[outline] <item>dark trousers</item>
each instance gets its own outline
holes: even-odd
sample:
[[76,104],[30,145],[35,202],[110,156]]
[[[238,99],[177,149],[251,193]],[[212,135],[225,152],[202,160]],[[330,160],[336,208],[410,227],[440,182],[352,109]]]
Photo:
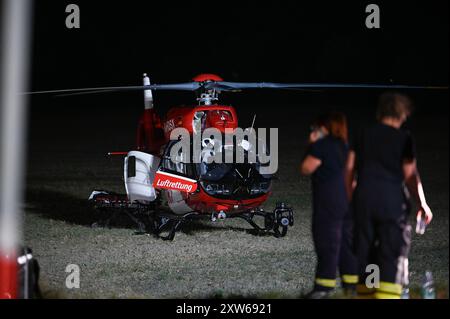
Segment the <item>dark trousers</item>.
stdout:
[[341,216],[329,212],[321,207],[323,209],[315,210],[313,216],[313,226],[312,230],[314,243],[317,256],[317,262],[315,288],[317,290],[332,290],[336,285],[336,275],[338,268],[340,273],[342,281],[344,287],[355,285],[358,281],[357,274],[357,262],[352,248],[353,240],[353,224],[352,215],[349,210]]
[[[380,298],[399,298],[407,272],[407,261],[411,238],[411,227],[408,223],[409,209],[401,185],[393,185],[386,183],[381,185],[375,184],[358,186],[354,197],[355,229],[354,245],[358,263],[361,293],[377,293]],[[379,287],[372,290],[367,287],[366,279],[369,274],[366,270],[368,265],[378,266],[380,277]]]

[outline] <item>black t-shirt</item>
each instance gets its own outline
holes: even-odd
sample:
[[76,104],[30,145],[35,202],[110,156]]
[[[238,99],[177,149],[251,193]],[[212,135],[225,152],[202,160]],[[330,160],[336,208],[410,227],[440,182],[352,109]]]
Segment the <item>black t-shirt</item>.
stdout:
[[366,181],[382,181],[401,182],[404,180],[402,167],[404,160],[412,160],[416,158],[414,142],[411,134],[407,131],[395,128],[378,122],[377,124],[365,129],[358,134],[350,147],[355,151],[356,157],[356,168],[358,179],[358,183]]
[[331,136],[327,136],[310,145],[307,154],[312,156],[321,160],[321,164],[313,175],[313,182],[317,183],[325,182],[335,178],[343,178],[344,168],[348,153],[348,145],[341,140]]
[[313,208],[315,218],[319,218],[320,222],[324,223],[328,221],[335,220],[335,218],[342,218],[347,211],[348,207],[348,202],[345,188],[344,177],[344,168],[348,152],[348,145],[341,140],[330,136],[328,136],[310,145],[307,154],[312,156],[321,160],[321,165],[317,168],[312,177],[313,195]]

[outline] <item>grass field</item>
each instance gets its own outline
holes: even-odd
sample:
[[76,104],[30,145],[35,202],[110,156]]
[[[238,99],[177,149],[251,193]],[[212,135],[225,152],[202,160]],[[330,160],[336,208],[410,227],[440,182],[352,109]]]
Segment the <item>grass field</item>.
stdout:
[[[277,201],[285,201],[295,208],[295,224],[285,238],[277,239],[271,236],[256,236],[245,231],[251,228],[245,222],[230,220],[213,224],[204,222],[194,223],[176,235],[174,242],[162,241],[146,235],[134,235],[134,229],[123,224],[111,229],[91,228],[90,224],[96,221],[99,215],[88,206],[87,199],[93,189],[107,189],[123,193],[121,158],[109,159],[104,155],[109,151],[124,151],[134,144],[134,127],[140,110],[135,107],[128,111],[118,108],[93,108],[88,110],[48,108],[43,112],[32,111],[27,182],[27,198],[24,235],[25,241],[33,250],[42,268],[41,284],[48,296],[76,298],[178,298],[248,296],[296,298],[312,287],[315,264],[315,255],[310,232],[311,210],[310,179],[299,176],[298,165],[303,153],[309,121],[317,114],[317,107],[304,108],[301,113],[293,106],[275,115],[269,110],[257,110],[257,127],[278,127],[280,131],[280,165],[272,197],[264,207],[271,210]],[[448,116],[422,115],[414,121],[414,132],[417,138],[419,163],[429,203],[435,214],[435,220],[423,236],[414,235],[410,258],[411,286],[417,290],[425,270],[431,270],[440,288],[440,297],[448,297],[449,208],[448,157]],[[81,288],[72,290],[65,289],[66,268],[67,264],[78,264],[81,269]],[[251,111],[247,110],[243,118],[249,118]]]

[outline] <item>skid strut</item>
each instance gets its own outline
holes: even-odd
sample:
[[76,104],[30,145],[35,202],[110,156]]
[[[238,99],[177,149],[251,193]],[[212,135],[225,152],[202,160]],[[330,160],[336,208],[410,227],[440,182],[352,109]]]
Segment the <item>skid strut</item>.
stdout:
[[[288,227],[294,225],[294,218],[293,209],[289,207],[284,203],[276,203],[276,208],[271,212],[264,211],[263,209],[260,209],[242,214],[236,215],[234,217],[243,219],[249,223],[254,229],[260,232],[266,232],[264,233],[273,232],[274,237],[280,238],[286,236]],[[259,216],[264,218],[264,227],[259,226],[254,220],[254,216]]]
[[[161,214],[157,213],[153,216],[152,231],[154,235],[163,240],[173,240],[177,231],[180,230],[184,223],[190,220],[192,220],[200,217],[201,215],[196,212],[192,212],[182,215],[178,215],[163,213]],[[161,235],[165,230],[169,231],[167,235]]]

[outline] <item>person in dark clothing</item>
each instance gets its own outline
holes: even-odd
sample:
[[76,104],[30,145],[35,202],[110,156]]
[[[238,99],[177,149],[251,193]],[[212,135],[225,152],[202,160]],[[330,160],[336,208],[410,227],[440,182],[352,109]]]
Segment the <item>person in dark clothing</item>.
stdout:
[[[358,259],[360,280],[357,289],[359,295],[368,297],[396,299],[400,297],[407,270],[407,260],[411,237],[411,227],[408,222],[410,206],[405,189],[415,200],[419,208],[417,218],[423,218],[427,224],[432,220],[432,213],[426,202],[416,163],[416,157],[413,139],[408,131],[400,129],[410,114],[411,102],[406,96],[393,92],[389,92],[381,95],[377,112],[377,123],[365,129],[355,139],[348,156],[346,175],[348,192],[353,194],[352,201],[354,210],[355,228],[355,252]],[[370,263],[379,266],[380,281],[378,285],[366,285],[366,268]]]
[[343,114],[335,112],[319,119],[316,123],[310,135],[310,144],[306,155],[301,165],[301,172],[305,175],[312,175],[313,210],[312,227],[313,239],[318,259],[314,289],[305,297],[317,299],[326,297],[336,288],[336,273],[338,267],[340,272],[343,286],[348,292],[352,291],[358,281],[356,261],[352,251],[352,218],[349,209],[348,195],[346,191],[344,174],[348,151],[348,137],[346,119]]

